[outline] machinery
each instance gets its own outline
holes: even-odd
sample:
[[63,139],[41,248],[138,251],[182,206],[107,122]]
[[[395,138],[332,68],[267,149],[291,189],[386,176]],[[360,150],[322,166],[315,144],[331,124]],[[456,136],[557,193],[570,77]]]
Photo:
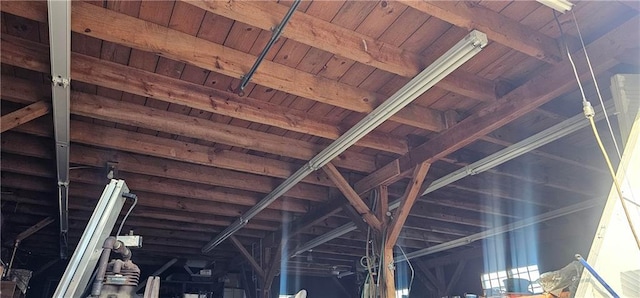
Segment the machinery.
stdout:
[[[137,201],[137,197],[130,193],[126,183],[122,180],[112,180],[104,190],[70,261],[55,292],[54,297],[86,297],[119,298],[140,297],[136,293],[140,278],[140,269],[131,260],[132,254],[127,245],[140,246],[141,240],[133,236],[120,237],[109,236],[127,199],[132,199],[133,203],[124,218],[117,233],[119,234],[125,220]],[[147,283],[154,286],[147,287],[144,297],[157,297],[158,281],[152,278],[155,282]],[[112,252],[119,254],[120,258],[110,260]]]

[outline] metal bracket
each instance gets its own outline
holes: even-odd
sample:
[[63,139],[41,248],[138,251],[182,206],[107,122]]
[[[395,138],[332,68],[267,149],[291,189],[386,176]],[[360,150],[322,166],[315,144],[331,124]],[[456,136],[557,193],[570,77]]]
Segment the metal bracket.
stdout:
[[59,76],[52,76],[52,83],[57,86],[62,86],[60,87],[67,88],[70,84],[70,78],[62,78],[64,77],[57,75]]

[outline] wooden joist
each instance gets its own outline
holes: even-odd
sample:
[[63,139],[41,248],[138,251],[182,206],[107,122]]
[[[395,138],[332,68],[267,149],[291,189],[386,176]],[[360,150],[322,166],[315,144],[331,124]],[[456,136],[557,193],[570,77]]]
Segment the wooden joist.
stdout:
[[329,163],[322,168],[329,178],[347,199],[368,225],[378,231],[382,231],[382,225],[380,220],[372,213],[370,209],[358,194],[357,194],[338,170],[332,163]]
[[[105,87],[188,107],[222,115],[330,139],[338,138],[344,130],[307,113],[275,105],[267,102],[249,98],[241,98],[230,93],[116,63],[72,52],[71,76],[73,80]],[[2,62],[7,64],[45,73],[49,73],[48,46],[3,34],[2,39]],[[359,140],[356,145],[398,154],[404,154],[409,150],[405,140],[375,132],[373,132]],[[39,98],[39,96],[48,93],[39,88],[34,88],[17,82],[3,88],[3,92]]]
[[549,63],[555,64],[561,61],[562,57],[559,45],[554,39],[525,26],[518,22],[482,6],[467,2],[437,1],[439,2],[430,1],[398,0],[401,2],[413,8],[428,14],[459,27],[471,30],[476,29],[485,33],[489,39],[497,42],[528,55]]
[[257,262],[253,256],[248,252],[244,246],[236,236],[232,235],[229,238],[230,240],[233,244],[241,253],[260,277],[263,278],[265,277],[265,273],[263,269]]
[[[84,2],[74,2],[72,6],[72,31],[89,36],[141,50],[157,53],[165,57],[190,64],[235,78],[239,78],[247,72],[255,60],[254,56],[175,30]],[[266,60],[261,65],[252,78],[254,83],[326,104],[361,113],[369,113],[386,99],[382,95],[298,70]],[[391,118],[392,121],[432,131],[441,131],[445,126],[441,112],[414,105],[406,107]],[[47,19],[46,6],[36,2],[20,3],[2,6],[2,10],[20,16],[45,23]],[[132,31],[127,28],[137,28],[140,30]],[[115,23],[119,24],[117,28],[112,28]]]
[[[232,188],[260,193],[269,193],[279,180],[262,176],[218,169],[140,155],[92,148],[75,144],[71,149],[70,162],[76,164],[98,168],[103,168],[107,162],[117,162],[120,174],[124,176],[127,172],[148,175],[143,181],[148,184],[156,184],[159,188],[162,183],[175,183],[176,191],[183,191],[187,188],[189,193],[205,195],[207,187],[198,188],[196,184]],[[2,151],[44,158],[51,158],[51,153],[40,143],[32,138],[16,136],[9,142],[9,136],[3,136],[2,143]],[[299,184],[288,192],[286,196],[305,200],[320,201],[327,201],[327,188],[305,184]],[[245,199],[238,202],[251,202],[251,207],[260,198],[256,196],[249,201]],[[171,178],[177,181],[166,181]],[[282,204],[277,202],[273,204]]]
[[[469,144],[490,132],[537,108],[541,105],[575,88],[575,81],[567,78],[573,78],[572,68],[567,60],[546,69],[542,73],[500,98],[497,102],[484,108],[431,139],[427,142],[413,149],[408,153],[361,180],[356,185],[356,190],[361,193],[378,184],[399,180],[402,174],[408,172],[416,165],[425,161],[433,162]],[[588,45],[587,49],[596,74],[606,70],[617,64],[616,55],[628,49],[637,47],[635,40],[625,37],[629,32],[633,32],[640,25],[638,17],[634,17],[605,36]],[[399,164],[401,174],[392,176],[377,173],[385,169],[395,163]],[[578,65],[578,69],[586,70],[584,55],[581,50],[574,53],[574,60]],[[585,78],[589,76],[588,72],[582,72],[581,76]]]
[[[339,26],[307,14],[301,11],[296,11],[292,16],[282,34],[286,38],[368,65],[396,74],[406,77],[414,77],[432,61],[438,57],[423,57],[357,32]],[[241,1],[228,2],[200,0],[185,2],[210,12],[269,31],[276,26],[289,7],[274,2],[260,1],[255,2]],[[485,101],[491,101],[496,99],[495,86],[493,82],[459,70],[444,78],[437,86],[449,91],[463,95],[470,98]]]
[[47,114],[51,111],[51,104],[45,101],[39,101],[34,103],[15,111],[1,117],[0,120],[0,132],[4,132],[12,129],[23,124]]

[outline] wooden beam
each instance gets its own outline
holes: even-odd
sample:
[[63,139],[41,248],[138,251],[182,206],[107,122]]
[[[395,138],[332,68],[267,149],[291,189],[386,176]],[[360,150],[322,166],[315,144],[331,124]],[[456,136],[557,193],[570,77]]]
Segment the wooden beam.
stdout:
[[265,277],[263,280],[261,288],[261,298],[269,298],[272,284],[273,280],[277,273],[279,266],[280,268],[281,254],[282,248],[284,244],[281,242],[277,247],[273,249],[273,253],[269,254],[270,258],[267,266],[267,270],[265,272]]
[[457,283],[460,277],[463,272],[466,262],[466,260],[460,260],[457,265],[455,270],[453,274],[449,279],[448,285],[446,287],[445,294],[447,295],[451,295],[452,293],[453,288]]
[[387,233],[386,245],[394,246],[398,238],[406,220],[418,196],[425,178],[430,166],[430,163],[424,162],[415,167],[411,180],[408,185],[404,195],[401,199],[401,205],[394,213],[393,219],[389,227],[390,229]]
[[389,208],[388,201],[389,199],[388,186],[384,185],[380,185],[377,190],[378,192],[378,198],[377,215],[383,224],[383,226],[387,226],[388,225],[389,217],[386,213],[390,211]]
[[[339,26],[307,14],[301,11],[296,11],[292,16],[282,34],[286,38],[377,68],[406,77],[414,77],[427,66],[427,61],[433,61],[437,57],[424,57],[357,32]],[[227,2],[200,0],[185,2],[216,14],[269,31],[279,24],[281,18],[288,10],[287,6],[273,2],[261,1],[254,2],[240,1]],[[496,99],[495,86],[493,82],[463,71],[458,70],[442,80],[437,86],[449,91],[482,101],[491,101]]]
[[370,226],[380,232],[382,227],[380,220],[374,215],[366,204],[353,189],[334,165],[330,162],[328,163],[322,168],[329,178],[342,193],[365,221]]
[[34,234],[54,221],[53,217],[47,217],[30,227],[26,230],[22,232],[17,235],[15,240],[16,242],[20,242],[32,235]]
[[[218,123],[204,119],[152,108],[136,104],[113,100],[103,97],[77,92],[71,92],[72,101],[71,110],[72,114],[131,125],[214,142],[221,143],[303,160],[309,160],[325,147],[312,142],[308,142],[244,128]],[[347,166],[350,170],[365,171],[373,170],[375,162],[372,157],[359,153],[346,152],[334,161],[340,166]],[[3,77],[8,83],[16,80]],[[257,142],[251,140],[261,140]]]
[[[201,187],[194,183],[232,188],[268,194],[279,181],[267,177],[223,170],[140,155],[98,149],[74,144],[70,157],[70,161],[76,164],[101,168],[108,162],[117,162],[121,175],[125,176],[127,172],[141,174],[148,176],[139,180],[141,184],[154,185],[153,189],[164,190],[173,194],[193,195],[212,198],[217,195],[222,198],[229,198],[229,203],[254,205],[261,197],[256,196],[249,200],[249,196],[235,196],[236,193],[223,190],[216,192],[211,188]],[[2,151],[45,158],[51,158],[51,153],[39,148],[42,144],[33,139],[18,135],[10,136],[3,136]],[[327,201],[327,192],[325,188],[311,185],[299,184],[287,193],[287,196],[301,199],[323,201]],[[163,183],[176,183],[172,186],[162,187]],[[165,178],[179,180],[174,182],[160,178]],[[215,192],[213,196],[205,194],[210,191]],[[191,190],[185,193],[183,189]],[[283,204],[276,201],[274,204]],[[16,142],[8,142],[12,139]],[[169,190],[178,187],[173,191]]]
[[413,263],[427,278],[431,283],[436,288],[438,297],[442,297],[443,294],[445,289],[445,285],[441,283],[438,279],[431,271],[428,267],[426,267],[424,262],[418,260],[413,262]]
[[[345,131],[308,113],[290,109],[260,100],[244,97],[242,98],[231,93],[142,70],[76,53],[71,53],[72,64],[71,73],[73,80],[97,85],[163,101],[222,115],[281,128],[288,130],[330,139],[336,139]],[[15,66],[45,73],[50,72],[48,46],[24,40],[3,33],[2,38],[2,62]],[[404,154],[409,150],[405,140],[376,132],[372,132],[358,141],[355,145],[398,154]],[[44,94],[50,94],[50,92],[42,92],[42,88],[33,89],[22,84],[12,84],[7,86],[3,85],[3,97],[17,94],[42,99]],[[156,82],[151,84],[143,82]]]
[[[356,190],[360,193],[368,190],[378,184],[387,183],[399,180],[403,174],[409,171],[416,165],[424,161],[433,162],[440,159],[480,138],[490,132],[537,108],[541,105],[575,88],[575,82],[571,65],[565,61],[557,65],[548,68],[522,85],[505,95],[496,102],[482,109],[421,145],[413,149],[407,154],[391,162],[399,164],[401,174],[381,175],[377,171],[364,178],[356,184]],[[586,46],[593,65],[594,73],[600,73],[618,64],[616,56],[628,49],[637,47],[638,38],[629,38],[628,32],[634,32],[640,25],[639,17],[636,16],[603,37]],[[578,68],[586,70],[584,55],[582,51],[577,51],[574,55]],[[589,77],[589,72],[581,72],[581,77]],[[387,166],[378,171],[383,171]]]
[[236,247],[249,263],[256,272],[261,278],[265,278],[265,273],[263,269],[257,262],[253,256],[249,253],[241,242],[233,235],[231,235],[229,239]]
[[400,0],[399,1],[413,8],[428,14],[459,27],[469,30],[476,29],[485,33],[489,39],[533,57],[549,63],[555,64],[561,61],[562,57],[558,43],[554,39],[523,25],[518,22],[489,9],[477,4],[468,2],[430,1]]
[[370,227],[364,220],[362,216],[353,206],[349,204],[345,204],[343,208],[343,214],[347,216],[358,228],[361,232],[366,232]]
[[[175,30],[84,2],[74,2],[72,6],[72,31],[89,36],[149,52],[153,52],[170,59],[181,61],[222,74],[236,78],[242,77],[251,66],[256,57],[252,55]],[[386,99],[382,95],[298,70],[266,60],[254,74],[252,81],[258,84],[319,102],[362,113],[369,113]],[[406,107],[391,118],[392,121],[428,130],[441,131],[445,126],[440,112],[415,105],[411,105]],[[1,7],[2,10],[13,14],[46,23],[46,6],[30,1],[27,5],[19,3]],[[123,30],[114,30],[112,24],[118,24],[118,28],[127,28]],[[139,28],[140,30],[133,32],[128,28]]]
[[0,132],[4,132],[14,128],[30,121],[37,118],[47,114],[51,111],[51,103],[44,101],[39,101],[34,103],[13,112],[9,113],[5,115],[0,118]]
[[[296,236],[317,224],[326,220],[326,219],[335,215],[342,211],[344,203],[333,200],[324,205],[318,209],[311,211],[299,218],[288,223],[286,227],[283,227],[267,236],[264,238],[263,247],[274,247],[284,240],[295,239]],[[285,234],[284,231],[286,231],[286,239],[283,238]]]

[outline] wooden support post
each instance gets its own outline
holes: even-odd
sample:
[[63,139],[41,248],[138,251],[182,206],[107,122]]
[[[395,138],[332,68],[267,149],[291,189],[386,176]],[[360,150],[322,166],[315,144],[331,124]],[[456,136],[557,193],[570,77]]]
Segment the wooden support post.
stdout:
[[0,118],[0,132],[4,132],[11,129],[47,114],[51,111],[51,103],[44,101],[39,101],[10,113]]
[[261,292],[261,298],[270,298],[270,292],[273,281],[274,278],[280,265],[281,257],[281,252],[284,244],[281,242],[271,255],[270,259],[267,266],[267,270],[265,272],[265,276],[262,281]]
[[234,245],[247,260],[252,267],[261,278],[265,278],[265,273],[263,269],[260,266],[252,255],[246,249],[240,241],[233,235],[232,234],[229,238]]
[[388,198],[388,189],[387,185],[380,185],[378,188],[378,198],[377,215],[379,219],[380,219],[382,223],[384,228],[386,228],[388,224],[389,220],[389,216],[388,218],[387,213],[389,211]]
[[431,296],[443,297],[442,296],[445,291],[445,285],[438,280],[437,276],[433,274],[430,270],[425,264],[424,262],[418,261],[413,262],[413,263],[424,275],[430,283],[434,286],[435,286],[436,294]]
[[349,184],[347,180],[342,175],[332,163],[328,163],[322,168],[329,178],[344,195],[354,208],[367,223],[371,227],[380,232],[382,227],[380,220],[374,215],[366,204],[353,188]]
[[405,193],[401,199],[401,206],[395,211],[393,220],[389,226],[390,230],[388,232],[386,242],[392,247],[395,245],[401,230],[409,214],[412,207],[416,200],[427,173],[430,167],[430,163],[422,162],[415,167],[411,180],[407,186]]

